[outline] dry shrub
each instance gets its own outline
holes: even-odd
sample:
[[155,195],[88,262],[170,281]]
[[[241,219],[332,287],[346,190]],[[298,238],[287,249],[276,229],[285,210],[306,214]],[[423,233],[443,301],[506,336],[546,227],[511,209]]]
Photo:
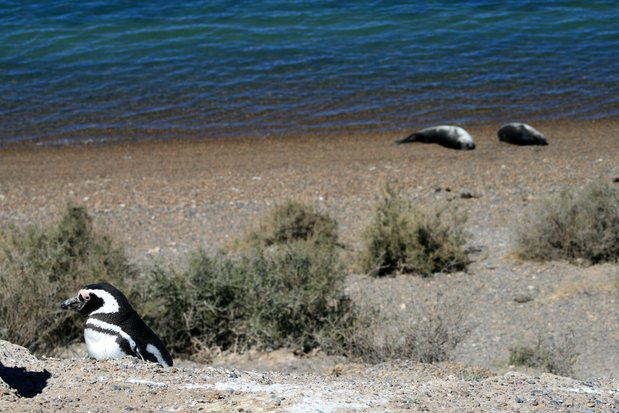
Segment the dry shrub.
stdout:
[[347,331],[354,322],[355,312],[352,303],[342,290],[345,274],[334,249],[306,241],[298,241],[272,248],[254,248],[235,255],[220,253],[213,255],[200,251],[193,254],[185,270],[177,271],[160,267],[154,270],[145,291],[143,302],[148,302],[152,308],[144,312],[152,317],[148,320],[175,354],[190,356],[200,349],[216,348],[226,351],[242,352],[251,348],[266,350],[289,347],[307,351],[319,347],[326,350],[338,348],[341,332]]
[[525,219],[525,224],[516,228],[515,252],[520,258],[537,261],[547,261],[564,259],[572,261],[582,260],[592,264],[617,261],[619,257],[619,191],[604,181],[598,180],[590,183],[580,190],[571,189],[564,191],[557,196],[542,201],[532,207]]
[[437,272],[452,272],[466,269],[470,261],[464,249],[466,240],[464,228],[467,216],[445,206],[430,210],[422,210],[403,198],[393,185],[388,183],[376,203],[373,220],[365,229],[363,236],[363,247],[360,259],[362,270],[373,276],[382,276],[397,273],[416,273],[426,277]]
[[326,246],[336,246],[338,241],[338,226],[336,221],[328,215],[317,211],[312,207],[297,201],[288,200],[283,203],[272,208],[269,212],[259,223],[256,228],[252,229],[246,238],[247,243],[265,246],[293,242],[298,240],[309,241]]
[[543,339],[540,335],[535,345],[531,346],[523,345],[517,345],[509,349],[510,354],[509,361],[509,365],[524,366],[539,369],[554,374],[564,376],[571,376],[573,373],[573,366],[579,354],[575,350],[574,334],[573,331],[567,331],[558,337],[554,337],[550,339]]
[[143,291],[141,302],[148,303],[144,313],[174,354],[195,357],[213,350],[243,352],[253,347],[260,350],[292,347],[306,351],[319,347],[326,350],[340,348],[343,333],[354,323],[355,313],[353,304],[343,292],[343,285],[346,275],[335,247],[337,243],[337,221],[305,205],[294,201],[288,201],[273,208],[245,238],[237,243],[236,254],[222,251],[212,256],[201,250],[193,253],[182,269],[159,266],[152,271]]
[[398,316],[389,316],[382,312],[371,307],[365,308],[363,316],[359,317],[355,332],[350,335],[346,354],[353,358],[357,358],[367,363],[378,363],[394,359],[405,359],[423,363],[436,363],[450,360],[454,349],[469,333],[470,329],[464,321],[465,315],[464,306],[458,302],[446,302],[440,293],[434,299],[415,307],[413,320],[404,324]]
[[86,208],[79,206],[68,206],[59,223],[45,227],[29,226],[25,228],[14,228],[3,231],[0,235],[0,279],[2,287],[0,291],[0,338],[24,346],[36,353],[48,352],[60,345],[65,344],[80,337],[84,322],[73,313],[60,310],[60,304],[85,284],[105,279],[124,290],[127,281],[136,275],[136,270],[129,263],[122,249],[113,243],[109,237],[96,230]]

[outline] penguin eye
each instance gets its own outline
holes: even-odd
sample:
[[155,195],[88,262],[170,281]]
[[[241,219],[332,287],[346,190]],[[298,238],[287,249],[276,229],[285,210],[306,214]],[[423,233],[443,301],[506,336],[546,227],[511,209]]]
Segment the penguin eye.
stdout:
[[90,295],[86,292],[81,292],[79,295],[79,299],[82,301],[86,301],[90,300]]

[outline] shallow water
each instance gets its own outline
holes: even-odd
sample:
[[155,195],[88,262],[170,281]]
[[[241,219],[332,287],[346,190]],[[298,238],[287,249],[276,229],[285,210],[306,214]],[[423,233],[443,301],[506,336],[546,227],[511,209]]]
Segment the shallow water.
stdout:
[[619,79],[619,8],[614,1],[437,1],[416,5],[392,1],[319,2],[315,1],[283,2],[181,1],[180,5],[158,0],[148,2],[51,0],[25,2],[0,0],[0,144],[18,141],[64,142],[164,138],[259,136],[401,131],[441,123],[459,124],[521,120],[619,118],[617,86]]

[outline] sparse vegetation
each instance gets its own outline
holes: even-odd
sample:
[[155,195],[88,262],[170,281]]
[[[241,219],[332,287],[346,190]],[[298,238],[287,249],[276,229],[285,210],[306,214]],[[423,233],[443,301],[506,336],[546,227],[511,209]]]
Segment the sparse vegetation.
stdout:
[[[208,359],[213,350],[241,352],[251,349],[268,350],[287,347],[307,352],[317,348],[369,362],[378,362],[398,358],[430,363],[449,360],[452,352],[469,332],[463,323],[462,308],[443,302],[440,297],[418,310],[413,323],[390,332],[382,329],[389,322],[381,312],[367,302],[362,313],[344,292],[346,272],[337,249],[338,236],[336,221],[302,204],[290,201],[274,208],[246,238],[242,249],[211,254],[197,250],[181,265],[160,264],[140,276],[118,245],[94,226],[92,218],[84,207],[70,205],[58,223],[45,227],[13,228],[0,233],[0,280],[4,288],[0,292],[0,338],[25,346],[38,353],[43,353],[81,337],[84,322],[73,313],[60,311],[59,304],[86,283],[107,280],[123,290],[175,356]],[[363,266],[368,273],[379,276],[400,272],[426,276],[438,271],[464,270],[469,262],[465,251],[464,216],[444,207],[430,211],[420,210],[402,197],[394,185],[388,183],[377,202],[374,218],[364,233]],[[539,341],[534,347],[517,346],[510,349],[510,363],[538,368],[555,374],[568,375],[577,356],[570,336],[560,341]],[[599,183],[585,189],[585,194],[562,194],[561,202],[584,198],[598,207],[571,206],[577,210],[592,210],[600,217],[607,217],[616,205],[616,193]],[[595,228],[608,229],[617,223],[610,218]],[[613,236],[605,234],[598,238],[605,242]],[[569,226],[555,222],[557,229]],[[566,216],[582,216],[574,211]]]
[[572,331],[569,331],[556,338],[545,340],[539,337],[535,346],[519,345],[510,348],[509,364],[517,366],[524,366],[539,369],[554,374],[564,376],[571,376],[573,373],[573,366],[579,354],[575,350],[575,345]]
[[81,337],[84,321],[73,313],[60,311],[59,304],[87,283],[107,280],[122,290],[176,354],[204,356],[212,348],[241,351],[251,348],[268,349],[293,346],[306,352],[319,346],[326,350],[343,351],[348,332],[356,322],[356,309],[343,291],[345,272],[335,247],[337,236],[335,221],[295,203],[289,203],[275,209],[261,228],[265,233],[254,232],[254,240],[239,254],[222,252],[210,256],[201,251],[192,254],[183,270],[160,266],[144,277],[138,277],[138,270],[130,265],[122,250],[94,227],[92,219],[84,207],[69,206],[59,223],[44,228],[32,227],[4,231],[0,239],[0,276],[2,283],[0,310],[0,337],[42,353]]
[[246,238],[247,243],[267,246],[278,244],[283,244],[300,240],[308,241],[325,246],[336,246],[338,241],[338,226],[336,221],[328,215],[318,212],[314,208],[299,202],[289,200],[274,207],[261,221],[256,228],[252,229]]
[[221,253],[211,256],[202,251],[195,253],[184,271],[178,272],[161,268],[155,269],[144,300],[153,306],[145,313],[150,315],[149,321],[176,354],[190,354],[214,348],[241,352],[250,348],[271,349],[290,347],[306,351],[319,347],[327,350],[340,345],[338,335],[354,324],[355,314],[352,304],[342,291],[345,274],[333,248],[323,247],[307,241],[296,241],[274,249],[258,248],[236,255]]
[[580,260],[592,264],[604,262],[615,262],[619,260],[619,191],[604,181],[599,180],[590,183],[580,190],[571,189],[563,192],[559,195],[543,201],[531,208],[524,224],[517,227],[515,248],[517,256],[523,259],[539,261],[547,261],[563,259],[574,261]]
[[403,198],[393,184],[387,184],[382,194],[377,200],[373,220],[366,228],[363,234],[364,245],[360,260],[363,271],[374,276],[382,276],[398,273],[414,273],[426,276],[436,272],[452,272],[466,269],[469,259],[463,248],[466,241],[464,226],[467,216],[444,206],[433,210],[422,210]]
[[74,314],[60,310],[60,304],[85,284],[105,279],[126,290],[127,282],[136,275],[136,270],[129,263],[122,249],[108,237],[96,229],[86,209],[80,206],[68,206],[62,218],[58,223],[45,227],[30,226],[25,228],[4,230],[0,235],[0,322],[0,337],[38,353],[47,352],[80,336],[84,323]]
[[366,362],[377,363],[392,359],[406,359],[424,363],[436,363],[450,360],[451,354],[456,347],[468,334],[469,330],[464,322],[463,307],[457,303],[446,303],[441,296],[437,295],[436,299],[418,308],[415,312],[414,322],[406,326],[399,326],[394,332],[384,327],[392,322],[375,312],[353,336],[354,342],[352,356],[357,357]]
[[[250,235],[244,249],[236,253],[221,252],[213,255],[200,251],[193,253],[183,269],[158,265],[147,276],[139,277],[137,269],[130,265],[121,248],[94,227],[91,217],[83,206],[69,206],[58,224],[42,228],[33,226],[5,231],[0,240],[0,275],[4,287],[0,306],[1,338],[27,347],[36,352],[46,352],[80,337],[84,322],[73,313],[60,311],[59,304],[84,285],[101,280],[107,280],[123,290],[176,355],[202,357],[214,348],[233,351],[294,347],[306,351],[317,348],[370,360],[381,360],[387,357],[408,357],[427,362],[444,360],[457,341],[442,313],[427,314],[406,334],[397,340],[389,340],[377,347],[363,337],[381,321],[379,313],[373,310],[362,316],[342,290],[346,274],[335,247],[337,243],[337,223],[333,219],[299,203],[290,201],[274,208]],[[443,262],[442,246],[432,247],[434,241],[448,232],[438,214],[429,227],[437,226],[442,234],[436,234],[416,221],[416,226],[408,222],[419,212],[403,208],[406,203],[388,186],[383,213],[387,218],[402,219],[405,226],[410,225],[423,240],[414,239],[419,247],[432,252],[427,258],[444,270],[454,265]],[[407,258],[416,255],[405,247]],[[425,268],[418,265],[414,269],[423,273]]]

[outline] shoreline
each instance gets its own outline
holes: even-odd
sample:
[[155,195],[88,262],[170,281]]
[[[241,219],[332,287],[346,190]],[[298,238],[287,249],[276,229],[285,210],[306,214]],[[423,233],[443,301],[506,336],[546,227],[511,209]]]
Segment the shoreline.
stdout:
[[188,134],[181,136],[173,136],[169,134],[159,134],[153,131],[146,133],[141,136],[133,133],[125,137],[102,138],[100,133],[93,133],[91,138],[87,133],[81,133],[87,137],[76,140],[65,138],[56,139],[46,138],[30,140],[26,139],[10,140],[4,143],[0,141],[0,152],[39,150],[63,150],[69,148],[101,148],[113,146],[156,145],[209,142],[227,142],[275,140],[281,141],[302,139],[307,140],[336,140],[342,137],[360,139],[380,136],[398,138],[424,128],[441,125],[452,125],[461,127],[469,131],[475,131],[498,130],[500,126],[510,122],[521,122],[528,123],[537,128],[552,128],[579,127],[583,125],[587,128],[598,126],[615,124],[619,126],[619,117],[610,116],[605,118],[578,119],[568,118],[563,118],[540,120],[527,120],[516,118],[510,119],[506,118],[499,121],[450,122],[410,123],[411,127],[406,126],[378,128],[366,128],[355,126],[348,128],[329,128],[314,131],[310,129],[302,130],[298,133],[283,132],[271,133],[266,129],[263,134],[244,134],[240,132],[232,135],[220,136],[211,134],[205,135],[200,133]]
[[[153,251],[186,251],[197,247],[218,248],[225,245],[250,225],[274,203],[294,199],[309,203],[332,214],[338,220],[343,240],[354,244],[359,235],[359,223],[367,221],[373,200],[388,180],[397,180],[406,196],[424,202],[432,202],[438,198],[452,198],[465,193],[475,196],[471,201],[455,200],[473,212],[472,223],[478,225],[475,217],[488,205],[488,210],[498,209],[513,216],[513,208],[499,206],[506,201],[521,204],[570,185],[580,185],[597,177],[619,178],[619,121],[535,123],[548,138],[548,147],[520,147],[498,142],[495,125],[472,125],[466,129],[475,137],[477,148],[473,151],[456,151],[433,145],[418,144],[396,145],[392,142],[402,134],[353,135],[324,138],[306,137],[126,142],[106,145],[87,145],[56,147],[21,147],[0,150],[0,218],[3,226],[45,222],[57,219],[68,202],[85,205],[96,220],[128,246],[130,255],[141,258]],[[507,225],[506,217],[499,212],[493,225]]]

